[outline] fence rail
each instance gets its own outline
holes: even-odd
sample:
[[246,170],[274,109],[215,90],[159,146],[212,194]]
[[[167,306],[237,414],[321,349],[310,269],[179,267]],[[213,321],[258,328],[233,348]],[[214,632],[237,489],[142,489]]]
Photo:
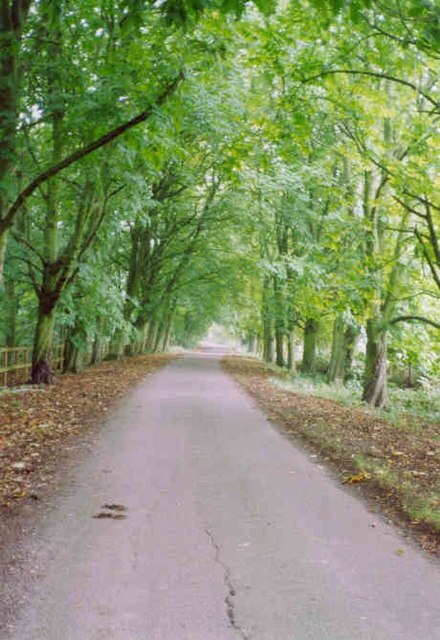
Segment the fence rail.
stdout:
[[[4,387],[26,382],[29,378],[32,364],[32,346],[21,346],[20,347],[0,348],[0,385]],[[53,370],[58,371],[62,370],[64,359],[64,344],[52,346],[49,359]]]

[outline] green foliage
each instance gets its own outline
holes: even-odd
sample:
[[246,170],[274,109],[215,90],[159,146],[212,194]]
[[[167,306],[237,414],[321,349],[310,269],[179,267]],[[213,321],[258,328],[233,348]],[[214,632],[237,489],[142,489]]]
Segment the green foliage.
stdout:
[[[28,340],[49,301],[55,316],[53,340],[67,340],[85,352],[98,340],[110,344],[113,352],[161,349],[170,341],[193,345],[214,321],[222,323],[270,359],[275,342],[278,362],[293,367],[306,326],[319,322],[316,346],[319,367],[327,369],[335,320],[357,330],[371,320],[376,339],[385,334],[393,379],[402,379],[410,367],[415,381],[439,376],[438,332],[432,325],[399,321],[407,316],[435,321],[439,316],[440,267],[439,232],[438,32],[440,16],[436,3],[401,0],[379,5],[375,0],[298,0],[277,6],[270,0],[250,4],[237,0],[167,0],[163,3],[112,1],[97,3],[37,2],[23,24],[23,37],[14,39],[23,77],[5,77],[17,93],[17,103],[1,93],[12,130],[6,132],[0,160],[0,231],[9,207],[23,188],[46,168],[141,113],[182,70],[182,84],[137,126],[38,185],[18,209],[8,238],[0,330],[3,342]],[[358,382],[367,344],[362,331],[353,354]]]
[[[199,18],[203,12],[218,12],[222,14],[232,14],[238,17],[242,16],[247,6],[246,0],[165,0],[160,6],[160,10],[168,23],[182,26],[186,26],[192,23]],[[275,8],[275,0],[253,0],[256,7],[264,14],[271,14]]]

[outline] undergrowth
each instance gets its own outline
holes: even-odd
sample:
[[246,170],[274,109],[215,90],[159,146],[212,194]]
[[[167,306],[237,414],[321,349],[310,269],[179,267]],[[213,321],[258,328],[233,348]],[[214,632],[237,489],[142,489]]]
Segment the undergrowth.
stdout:
[[351,407],[355,406],[362,407],[372,414],[385,419],[396,427],[408,430],[419,430],[425,422],[436,424],[440,422],[440,385],[432,385],[428,388],[410,388],[406,389],[390,386],[388,403],[386,409],[379,409],[371,408],[361,400],[361,387],[358,380],[345,384],[341,382],[327,383],[323,376],[308,376],[297,373],[293,374],[269,364],[269,370],[275,374],[270,380],[275,386],[304,395],[328,399]]

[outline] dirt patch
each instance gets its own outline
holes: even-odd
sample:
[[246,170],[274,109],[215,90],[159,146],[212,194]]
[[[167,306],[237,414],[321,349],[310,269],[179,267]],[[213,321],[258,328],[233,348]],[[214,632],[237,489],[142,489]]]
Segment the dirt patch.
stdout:
[[257,401],[271,420],[277,423],[291,436],[299,440],[337,470],[342,483],[355,485],[365,495],[388,517],[414,536],[423,549],[435,555],[440,555],[440,425],[418,423],[411,429],[400,429],[385,420],[376,417],[361,408],[349,408],[330,400],[298,394],[275,385],[270,379],[277,375],[258,360],[232,356],[223,359],[222,365]]
[[20,503],[40,500],[40,494],[51,482],[54,470],[62,455],[69,451],[69,447],[75,436],[85,433],[90,427],[104,417],[109,408],[136,383],[175,357],[167,354],[134,357],[106,363],[86,369],[82,374],[69,374],[56,377],[55,384],[49,386],[11,390],[0,394],[0,511],[14,511]]

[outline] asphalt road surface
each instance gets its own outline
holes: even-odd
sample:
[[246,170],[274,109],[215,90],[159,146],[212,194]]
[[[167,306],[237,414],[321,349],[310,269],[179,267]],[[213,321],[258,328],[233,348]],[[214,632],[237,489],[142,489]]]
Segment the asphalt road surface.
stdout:
[[440,569],[341,486],[311,456],[294,447],[265,418],[247,395],[222,372],[215,357],[197,354],[182,357],[143,382],[108,420],[90,454],[77,466],[70,487],[59,495],[31,543],[35,569],[39,576],[13,628],[3,637],[18,640],[379,640],[440,640]]

